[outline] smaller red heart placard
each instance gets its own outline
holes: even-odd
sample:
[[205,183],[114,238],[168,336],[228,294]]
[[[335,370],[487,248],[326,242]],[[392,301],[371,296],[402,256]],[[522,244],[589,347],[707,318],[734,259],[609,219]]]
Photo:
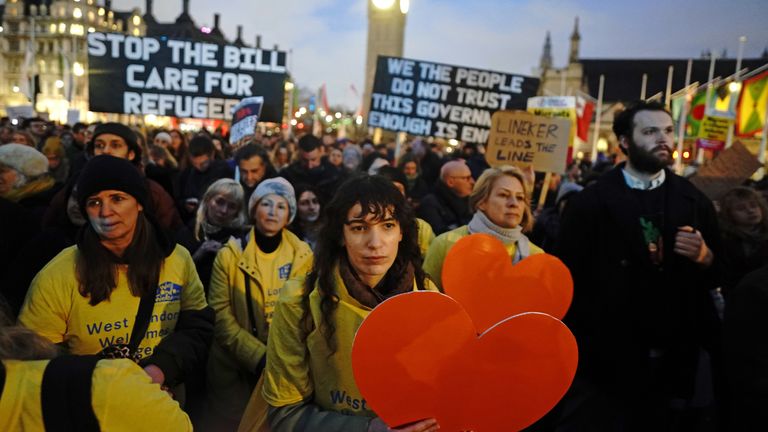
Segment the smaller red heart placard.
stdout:
[[567,267],[557,258],[548,254],[534,254],[513,265],[505,247],[498,239],[486,234],[474,234],[462,238],[451,247],[444,261],[442,273],[442,281],[445,293],[460,303],[472,318],[479,332],[481,332],[507,317],[526,312],[542,312],[559,319],[564,317],[571,303],[573,294],[573,280]]
[[414,292],[396,296],[377,306],[362,323],[356,335],[352,353],[352,363],[356,384],[372,409],[389,425],[393,427],[428,418],[436,418],[443,431],[510,431],[525,428],[547,413],[565,394],[575,374],[578,355],[575,339],[566,326],[551,316],[540,313],[526,313],[502,320],[479,336],[469,316],[459,304],[448,296],[434,292]]

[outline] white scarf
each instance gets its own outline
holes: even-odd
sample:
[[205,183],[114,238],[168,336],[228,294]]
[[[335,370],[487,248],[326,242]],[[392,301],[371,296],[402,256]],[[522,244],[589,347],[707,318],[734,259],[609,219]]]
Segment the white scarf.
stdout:
[[515,228],[503,228],[493,223],[481,210],[477,210],[468,225],[468,230],[470,234],[483,233],[491,235],[501,241],[506,245],[516,244],[516,252],[513,258],[513,265],[530,255],[530,247],[528,238],[522,232],[522,227],[518,226]]

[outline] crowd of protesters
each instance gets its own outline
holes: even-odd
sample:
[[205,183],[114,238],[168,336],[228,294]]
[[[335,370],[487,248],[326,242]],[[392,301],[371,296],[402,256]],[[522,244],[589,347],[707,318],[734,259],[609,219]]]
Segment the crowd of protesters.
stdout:
[[[365,403],[345,405],[331,399],[334,391],[362,401],[351,371],[350,354],[355,331],[374,307],[393,295],[415,290],[441,290],[443,261],[451,247],[464,236],[485,232],[503,242],[513,265],[533,254],[548,252],[562,258],[574,278],[574,301],[564,320],[579,341],[579,368],[572,387],[560,403],[530,430],[747,430],[768,420],[768,213],[766,183],[746,182],[713,203],[687,180],[671,171],[674,125],[663,105],[638,101],[615,116],[614,127],[620,151],[593,164],[576,159],[549,180],[529,169],[487,166],[481,148],[470,143],[455,149],[419,137],[407,143],[396,161],[393,145],[306,134],[297,139],[256,133],[234,144],[218,131],[148,130],[118,123],[59,125],[34,117],[16,125],[0,121],[0,429],[42,429],[53,421],[70,421],[78,430],[141,429],[259,430],[430,431],[440,428],[433,418],[390,430]],[[49,401],[65,397],[82,406],[69,412]]]

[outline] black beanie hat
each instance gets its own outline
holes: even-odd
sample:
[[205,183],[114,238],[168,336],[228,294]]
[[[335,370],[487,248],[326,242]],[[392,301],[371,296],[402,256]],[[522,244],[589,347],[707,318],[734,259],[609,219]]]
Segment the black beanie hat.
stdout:
[[140,161],[142,153],[142,150],[138,144],[138,139],[135,132],[130,128],[120,123],[112,122],[101,124],[96,127],[91,140],[88,145],[88,152],[93,155],[93,147],[96,139],[99,135],[106,134],[114,134],[124,139],[129,149],[135,152],[134,162]]
[[84,166],[77,183],[77,198],[82,214],[87,216],[85,204],[88,197],[105,190],[119,190],[132,196],[145,208],[148,195],[145,181],[136,167],[127,160],[107,155],[101,155],[93,158]]

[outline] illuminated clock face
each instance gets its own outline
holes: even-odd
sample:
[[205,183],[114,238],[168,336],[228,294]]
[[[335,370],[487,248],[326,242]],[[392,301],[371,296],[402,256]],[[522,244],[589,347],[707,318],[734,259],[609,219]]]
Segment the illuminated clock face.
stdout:
[[375,6],[380,9],[388,9],[393,6],[395,0],[372,0],[372,1],[374,5]]

